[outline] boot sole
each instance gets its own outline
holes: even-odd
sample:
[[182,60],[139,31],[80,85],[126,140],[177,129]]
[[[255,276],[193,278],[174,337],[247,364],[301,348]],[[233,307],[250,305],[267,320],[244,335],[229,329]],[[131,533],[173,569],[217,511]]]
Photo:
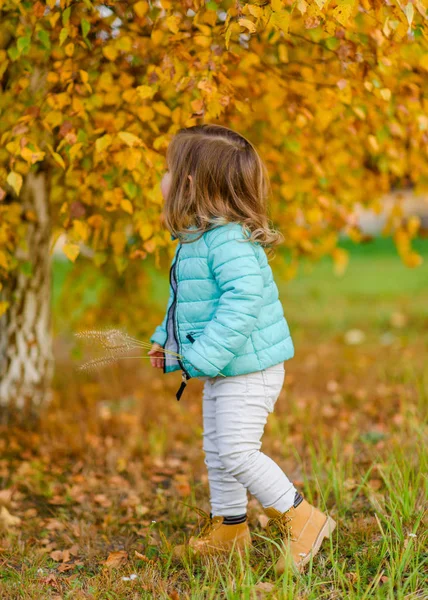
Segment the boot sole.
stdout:
[[317,537],[311,550],[305,558],[304,558],[296,565],[299,570],[308,563],[311,559],[311,557],[315,556],[318,552],[324,539],[329,538],[336,527],[336,522],[328,515],[326,522],[320,531]]

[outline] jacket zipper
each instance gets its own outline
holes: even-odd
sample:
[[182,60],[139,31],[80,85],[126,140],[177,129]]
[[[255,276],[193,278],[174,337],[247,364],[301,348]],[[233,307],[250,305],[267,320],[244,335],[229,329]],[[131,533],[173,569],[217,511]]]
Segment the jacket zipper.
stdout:
[[[174,298],[172,303],[168,312],[167,321],[168,322],[171,309],[173,310],[172,319],[173,329],[173,333],[178,353],[180,352],[180,349],[178,333],[178,328],[176,322],[177,289],[178,285],[176,267],[178,262],[179,254],[181,250],[181,244],[178,249],[175,261],[170,270],[170,284],[174,293]],[[182,371],[182,382],[179,389],[176,394],[177,400],[180,400],[182,394],[187,384],[187,381],[190,377],[181,360],[177,358],[177,361]],[[164,366],[163,371],[166,372],[166,361],[164,361]],[[172,277],[174,276],[175,288],[172,284]]]

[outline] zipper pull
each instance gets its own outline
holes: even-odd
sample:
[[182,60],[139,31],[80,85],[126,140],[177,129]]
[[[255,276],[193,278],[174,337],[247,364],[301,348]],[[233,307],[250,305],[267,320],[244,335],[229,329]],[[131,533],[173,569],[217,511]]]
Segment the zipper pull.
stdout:
[[187,384],[187,376],[185,372],[183,370],[182,373],[182,382],[176,394],[176,398],[178,402],[179,401],[185,388]]

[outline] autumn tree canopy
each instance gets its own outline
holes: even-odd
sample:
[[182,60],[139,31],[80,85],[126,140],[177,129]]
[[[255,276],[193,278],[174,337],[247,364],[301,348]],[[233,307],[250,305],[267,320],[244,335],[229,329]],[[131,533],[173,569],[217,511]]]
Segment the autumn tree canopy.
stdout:
[[[104,2],[61,0],[32,1],[0,0],[0,276],[4,283],[15,269],[32,270],[16,256],[16,248],[25,243],[28,224],[38,219],[31,210],[25,210],[20,200],[27,173],[46,172],[54,241],[64,229],[69,237],[63,252],[75,262],[81,240],[93,248],[97,266],[112,260],[120,274],[132,260],[140,259],[171,242],[160,221],[161,198],[159,182],[164,168],[164,152],[171,135],[181,127],[203,122],[221,122],[240,131],[255,143],[268,166],[273,185],[272,218],[282,231],[293,256],[331,254],[340,263],[342,253],[336,247],[339,230],[345,228],[355,240],[360,236],[351,215],[356,202],[376,208],[380,197],[393,186],[414,185],[416,192],[427,188],[428,101],[426,93],[428,65],[427,11],[421,0],[385,3],[378,0],[268,0],[256,2],[147,0]],[[418,228],[417,218],[404,223],[398,206],[389,224],[402,257],[410,267],[419,264],[419,257],[410,247]]]

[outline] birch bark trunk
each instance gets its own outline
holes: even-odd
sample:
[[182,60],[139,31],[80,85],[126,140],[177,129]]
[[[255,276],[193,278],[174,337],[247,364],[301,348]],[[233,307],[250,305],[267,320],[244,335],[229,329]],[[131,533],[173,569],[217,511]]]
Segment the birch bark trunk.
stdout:
[[20,259],[29,261],[32,271],[29,275],[18,271],[12,275],[1,291],[2,299],[8,301],[10,305],[6,312],[0,318],[0,419],[2,423],[9,423],[14,420],[25,421],[33,417],[37,418],[40,407],[51,399],[51,384],[54,364],[52,347],[51,296],[51,257],[50,250],[51,226],[48,185],[46,172],[30,173],[26,176],[21,194],[24,211],[28,210],[34,212],[35,220],[28,221],[28,231],[25,249],[19,249],[17,255]]

